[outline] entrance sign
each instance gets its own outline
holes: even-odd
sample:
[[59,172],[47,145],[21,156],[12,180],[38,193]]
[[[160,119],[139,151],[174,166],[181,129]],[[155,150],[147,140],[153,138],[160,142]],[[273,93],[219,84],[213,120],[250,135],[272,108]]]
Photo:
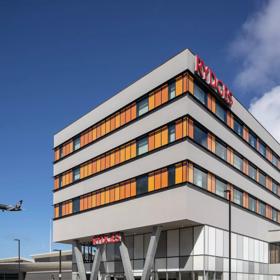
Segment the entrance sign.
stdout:
[[92,239],[92,244],[94,245],[98,245],[114,243],[120,242],[122,240],[121,233],[114,233],[112,234],[102,235],[94,236]]
[[215,91],[228,106],[232,106],[233,102],[233,96],[231,92],[228,88],[223,82],[223,81],[219,80],[213,71],[209,67],[205,65],[204,61],[197,55],[196,54],[195,61],[195,73],[199,75],[209,86],[215,90]]

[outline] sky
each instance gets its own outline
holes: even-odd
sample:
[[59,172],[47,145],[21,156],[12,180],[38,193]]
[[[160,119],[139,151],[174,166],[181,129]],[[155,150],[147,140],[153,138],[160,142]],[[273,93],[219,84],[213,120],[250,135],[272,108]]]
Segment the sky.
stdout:
[[[17,255],[16,243],[12,240],[19,237],[22,242],[22,253],[25,257],[49,250],[50,221],[53,215],[52,202],[52,187],[53,135],[60,130],[125,87],[182,50],[188,48],[201,56],[204,60],[229,87],[237,98],[280,140],[280,48],[279,19],[277,12],[280,8],[280,0],[260,1],[239,0],[233,1],[216,0],[212,1],[162,0],[136,1],[51,0],[0,0],[0,123],[1,131],[0,144],[2,148],[0,158],[0,203],[14,203],[20,199],[24,200],[24,211],[16,213],[0,213],[0,258]],[[53,244],[52,248],[65,248],[59,244]]]

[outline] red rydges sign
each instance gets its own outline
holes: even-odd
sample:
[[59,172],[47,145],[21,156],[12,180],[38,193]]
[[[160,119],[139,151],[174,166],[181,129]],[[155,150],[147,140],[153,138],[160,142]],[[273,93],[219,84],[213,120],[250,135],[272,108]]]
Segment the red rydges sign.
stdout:
[[93,245],[99,245],[112,243],[116,243],[121,241],[121,234],[119,233],[115,233],[111,234],[95,236],[93,237],[92,242]]
[[230,106],[234,103],[233,102],[232,94],[224,83],[216,77],[215,73],[207,66],[204,63],[202,59],[200,59],[196,54],[195,69],[195,73],[196,73],[208,84],[212,87],[225,102],[225,103]]

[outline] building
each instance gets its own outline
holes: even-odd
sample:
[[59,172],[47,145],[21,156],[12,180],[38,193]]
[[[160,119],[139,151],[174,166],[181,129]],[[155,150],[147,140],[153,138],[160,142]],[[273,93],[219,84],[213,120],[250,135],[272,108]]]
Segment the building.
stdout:
[[[59,280],[59,252],[47,252],[49,253],[44,253],[33,255],[31,259],[20,257],[20,280]],[[8,258],[0,259],[0,280],[18,280],[18,274],[19,270],[18,261],[18,257]],[[72,280],[72,251],[62,251],[61,257],[62,279],[65,280]]]
[[184,50],[59,132],[54,137],[54,192],[53,196],[54,210],[54,241],[72,244],[75,257],[73,265],[73,280],[78,274],[81,280],[109,277],[146,280],[151,277],[155,279],[229,279],[229,195],[231,195],[231,279],[280,280],[280,225],[280,190],[279,186],[280,178],[280,145],[255,118],[242,106],[229,89],[201,59],[188,50]]

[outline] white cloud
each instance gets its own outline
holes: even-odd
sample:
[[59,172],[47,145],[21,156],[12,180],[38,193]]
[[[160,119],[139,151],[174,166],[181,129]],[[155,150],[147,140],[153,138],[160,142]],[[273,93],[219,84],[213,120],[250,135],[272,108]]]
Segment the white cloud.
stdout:
[[241,61],[241,68],[235,80],[236,87],[248,92],[253,92],[262,90],[266,90],[276,85],[280,84],[280,77],[279,73],[280,69],[280,18],[279,14],[280,8],[280,0],[271,0],[266,2],[267,4],[262,7],[259,12],[252,15],[243,25],[240,33],[230,47],[230,53],[236,58]]
[[261,98],[253,100],[251,104],[250,105],[249,110],[262,124],[280,143],[280,86],[276,86],[278,87],[274,87],[271,91],[266,92]]

